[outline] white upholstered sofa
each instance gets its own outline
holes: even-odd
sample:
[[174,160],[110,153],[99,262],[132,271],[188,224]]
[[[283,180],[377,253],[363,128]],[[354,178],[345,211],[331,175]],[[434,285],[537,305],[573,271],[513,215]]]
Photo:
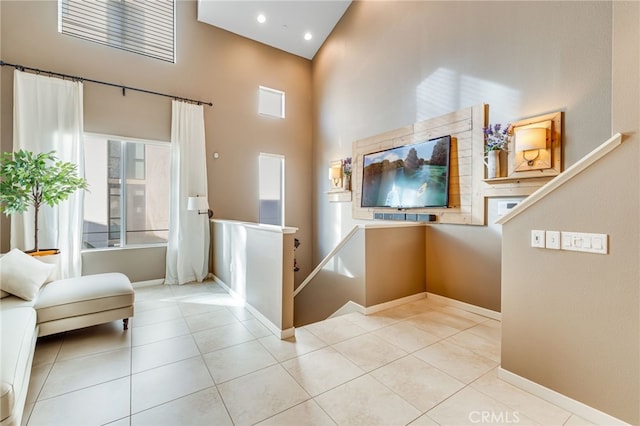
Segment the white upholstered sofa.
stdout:
[[128,329],[128,319],[133,316],[135,295],[129,279],[125,275],[118,273],[99,274],[59,280],[49,281],[54,274],[55,265],[48,265],[15,249],[0,258],[0,315],[1,327],[0,334],[0,426],[20,425],[26,399],[36,341],[38,337],[122,319],[124,328]]

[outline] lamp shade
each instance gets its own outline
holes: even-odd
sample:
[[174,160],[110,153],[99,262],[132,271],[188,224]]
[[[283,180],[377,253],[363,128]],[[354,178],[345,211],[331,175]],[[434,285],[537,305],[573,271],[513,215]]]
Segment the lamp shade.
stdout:
[[340,179],[342,176],[342,171],[340,167],[331,167],[330,170],[330,178],[333,179]]
[[517,150],[520,151],[524,151],[540,149],[546,149],[546,144],[547,128],[529,128],[516,130],[515,134]]
[[196,197],[188,197],[188,202],[187,209],[190,211],[196,210],[199,211],[205,211],[209,209],[208,201],[206,197],[194,196]]

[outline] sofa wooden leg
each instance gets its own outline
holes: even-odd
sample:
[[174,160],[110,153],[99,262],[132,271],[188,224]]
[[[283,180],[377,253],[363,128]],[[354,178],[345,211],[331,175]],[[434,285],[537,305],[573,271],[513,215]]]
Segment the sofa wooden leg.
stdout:
[[128,330],[128,326],[129,318],[124,318],[123,321],[123,328],[124,330]]

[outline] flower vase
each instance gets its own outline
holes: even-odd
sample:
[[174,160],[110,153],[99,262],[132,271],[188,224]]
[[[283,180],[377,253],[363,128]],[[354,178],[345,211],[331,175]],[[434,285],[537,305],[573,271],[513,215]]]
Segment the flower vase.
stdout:
[[501,176],[500,165],[500,150],[493,150],[488,152],[487,153],[485,159],[485,164],[487,168],[487,178],[490,179],[497,178]]
[[343,190],[348,191],[352,190],[351,189],[351,175],[344,175],[343,180]]

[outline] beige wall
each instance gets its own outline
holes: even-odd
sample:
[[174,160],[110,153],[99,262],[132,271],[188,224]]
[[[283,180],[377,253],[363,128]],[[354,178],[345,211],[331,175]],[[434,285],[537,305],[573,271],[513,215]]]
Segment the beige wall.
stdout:
[[328,318],[339,310],[341,314],[358,309],[353,306],[344,306],[350,301],[364,308],[370,308],[410,296],[425,293],[425,225],[416,223],[398,224],[393,225],[361,227],[357,229],[311,279],[295,297],[295,325],[298,327]]
[[[631,423],[638,424],[639,381],[640,377],[639,279],[638,258],[639,236],[638,213],[639,174],[637,169],[639,152],[637,141],[625,140],[621,147],[557,191],[503,225],[502,288],[502,368]],[[603,255],[529,248],[531,229],[604,233],[609,235],[610,255]]]
[[120,272],[124,274],[134,283],[144,281],[163,279],[165,272],[166,246],[157,246],[150,248],[133,248],[117,250],[105,250],[85,251],[82,255],[83,266],[82,271],[82,275],[87,275],[111,272]]
[[365,229],[357,229],[341,248],[336,252],[335,256],[324,265],[295,297],[294,302],[294,325],[298,327],[328,318],[350,301],[362,306],[366,306],[366,287],[365,274],[366,266]]
[[424,264],[425,254],[425,238],[424,225],[411,226],[395,228],[378,228],[366,229],[365,246],[366,277],[365,294],[365,307],[369,307],[425,292],[425,275],[426,269]]
[[[576,178],[508,222],[503,227],[503,297],[502,368],[563,394],[631,424],[640,424],[640,258],[640,173],[638,167],[640,156],[640,56],[640,2],[615,2],[613,20],[612,131],[625,133],[622,145]],[[548,229],[603,233],[609,235],[609,255],[600,255],[529,248],[530,229]]]
[[[354,2],[313,61],[314,155],[314,264],[328,253],[353,226],[349,203],[329,203],[324,192],[328,190],[327,168],[330,161],[351,155],[351,142],[480,103],[488,103],[490,122],[505,122],[558,110],[565,110],[565,166],[572,164],[610,135],[611,99],[611,3],[596,2],[383,2]],[[453,254],[433,263],[428,260],[427,289],[442,295],[494,310],[500,308],[500,238],[489,228],[476,229],[467,226],[439,225],[427,240],[427,253],[447,252]],[[461,269],[460,265],[475,266]]]
[[[62,35],[57,32],[57,1],[1,1],[0,49],[3,61],[213,102],[215,107],[205,107],[205,120],[209,197],[210,204],[217,218],[253,221],[258,219],[258,191],[257,159],[260,152],[283,154],[286,160],[286,224],[300,229],[297,236],[303,242],[296,254],[301,271],[296,273],[296,280],[300,283],[313,268],[311,261],[312,242],[311,179],[311,66],[309,61],[263,45],[196,21],[196,1],[177,1],[177,62],[172,64]],[[124,98],[119,89],[87,83],[85,87],[85,131],[166,141],[170,139],[171,99],[127,91]],[[12,148],[12,83],[13,69],[3,66],[1,73],[1,149],[6,152]],[[286,120],[262,117],[257,114],[257,93],[259,84],[286,91]],[[2,251],[8,250],[9,240],[8,222],[3,220],[0,227]],[[213,152],[221,154],[218,160],[213,159]]]
[[290,337],[294,326],[293,295],[294,287],[293,276],[294,242],[295,229],[224,220],[212,220],[212,273],[225,285],[268,320],[267,326],[277,335],[288,334],[284,337]]

